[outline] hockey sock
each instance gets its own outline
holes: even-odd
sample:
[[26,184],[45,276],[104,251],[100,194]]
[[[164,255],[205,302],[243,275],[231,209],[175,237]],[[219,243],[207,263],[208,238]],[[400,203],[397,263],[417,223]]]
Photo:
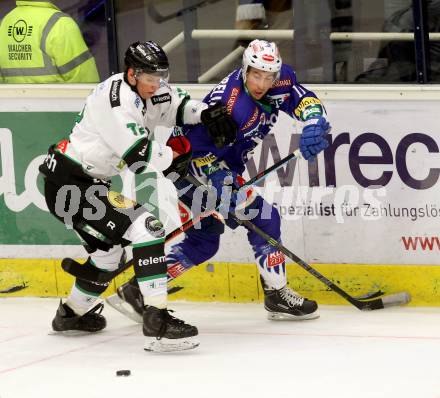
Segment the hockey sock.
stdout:
[[133,249],[134,271],[142,294],[144,298],[144,304],[160,308],[166,308],[167,304],[167,272],[166,259],[164,249],[164,238],[148,242],[133,244]]
[[267,288],[279,290],[285,286],[287,282],[285,266],[285,259],[283,253],[274,249],[274,247],[268,244],[255,246],[254,245],[253,249],[260,274],[264,281]]
[[116,270],[118,267],[122,257],[124,254],[124,249],[119,245],[113,246],[110,250],[106,251],[100,250],[99,249],[93,252],[90,256],[92,263],[96,267],[101,270],[105,272],[106,271],[110,272]]
[[99,298],[99,297],[107,288],[108,284],[104,285],[100,285],[80,279],[76,279],[76,280],[67,299],[66,304],[71,308],[79,315],[82,315],[88,311],[95,303]]
[[[108,284],[100,284],[93,282],[80,279],[76,279],[75,283],[67,300],[66,304],[74,310],[79,315],[81,315],[88,311],[98,299],[101,294],[106,290]],[[91,258],[88,259],[84,266],[98,268],[100,271],[107,272],[117,269],[123,250],[120,246],[116,246],[107,251],[97,250],[91,254]]]
[[196,265],[184,254],[181,245],[174,245],[171,249],[170,253],[166,256],[166,260],[168,277],[168,281],[172,281],[174,279],[178,277]]

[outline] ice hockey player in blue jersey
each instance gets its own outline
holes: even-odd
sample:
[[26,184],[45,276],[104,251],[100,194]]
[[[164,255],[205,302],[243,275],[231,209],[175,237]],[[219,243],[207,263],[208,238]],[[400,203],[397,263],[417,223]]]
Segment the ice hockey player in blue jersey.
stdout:
[[[237,125],[237,131],[213,131],[206,127],[209,123],[185,126],[184,133],[191,143],[193,156],[190,173],[202,182],[214,186],[219,194],[227,183],[238,190],[243,181],[241,175],[245,168],[245,164],[253,150],[270,131],[280,110],[304,123],[300,140],[300,148],[303,158],[310,159],[329,146],[325,135],[331,130],[326,118],[325,109],[315,94],[298,83],[293,68],[283,63],[275,43],[262,40],[253,40],[244,52],[242,68],[235,70],[222,80],[202,101],[210,105],[221,103]],[[264,305],[270,320],[295,320],[318,318],[317,303],[301,296],[287,286],[284,255],[251,230],[246,234],[253,251],[264,291]],[[201,227],[188,230],[183,241],[173,246],[166,259],[169,280],[176,278],[184,272],[212,258],[219,249],[221,235],[226,225],[212,216],[201,220]],[[280,216],[276,208],[270,205],[252,190],[248,190],[245,195],[235,194],[231,195],[230,209],[258,210],[257,215],[250,221],[275,239],[281,241]],[[135,304],[140,301],[136,281],[133,279],[120,287],[110,301],[115,308],[135,319],[141,319],[139,315],[142,309]],[[188,182],[182,181],[175,184],[178,190],[186,193],[179,198],[190,208],[193,200],[194,187],[187,192]],[[227,217],[227,210],[223,215],[227,226],[235,229],[238,225]],[[130,305],[127,312],[126,302]]]

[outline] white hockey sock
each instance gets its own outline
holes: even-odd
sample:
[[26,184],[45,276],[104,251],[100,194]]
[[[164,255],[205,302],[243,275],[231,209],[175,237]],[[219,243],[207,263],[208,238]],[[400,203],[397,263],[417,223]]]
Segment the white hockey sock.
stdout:
[[153,306],[159,308],[167,308],[167,275],[158,278],[152,279],[143,278],[137,279],[140,289],[144,298],[144,305]]
[[72,287],[70,294],[66,300],[66,304],[78,315],[82,315],[84,314],[95,305],[96,301],[99,299],[99,295],[91,292],[87,292],[78,287],[75,283]]
[[112,271],[117,269],[123,252],[123,248],[119,245],[113,247],[108,251],[97,250],[90,255],[92,261],[95,266],[100,269],[104,271]]
[[264,281],[266,285],[269,289],[274,289],[278,290],[282,288],[286,285],[287,281],[285,266],[285,259],[283,253],[279,251],[274,252],[272,248],[267,244],[267,247],[263,247],[261,251],[256,257],[259,272]]

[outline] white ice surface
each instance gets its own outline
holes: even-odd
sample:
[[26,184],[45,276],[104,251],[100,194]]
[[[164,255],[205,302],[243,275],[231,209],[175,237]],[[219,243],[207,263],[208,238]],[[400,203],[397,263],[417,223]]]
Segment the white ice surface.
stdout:
[[[53,299],[29,299],[9,298],[0,300],[0,398],[53,398],[85,397],[151,398],[278,397],[301,398],[320,397],[357,398],[361,397],[414,398],[440,398],[440,308],[392,308],[370,312],[362,312],[352,307],[321,306],[319,320],[296,322],[275,322],[267,320],[261,304],[173,303],[169,306],[177,311],[175,315],[199,327],[201,346],[186,352],[161,354],[145,352],[142,348],[143,338],[140,326],[127,319],[107,306],[104,311],[109,324],[103,332],[93,335],[70,337],[50,334],[50,323],[57,307],[57,301]],[[117,377],[115,372],[120,369],[131,369],[130,377]]]

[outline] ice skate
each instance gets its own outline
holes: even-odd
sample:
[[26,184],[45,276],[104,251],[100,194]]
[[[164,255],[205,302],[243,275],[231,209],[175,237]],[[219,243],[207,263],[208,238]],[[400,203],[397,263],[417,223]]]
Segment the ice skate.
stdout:
[[[129,280],[129,281],[117,288],[116,293],[106,298],[105,301],[116,310],[134,321],[141,324],[143,321],[142,317],[144,308],[143,303],[143,298],[138,285],[134,277]],[[168,295],[175,293],[184,288],[176,285],[168,289]]]
[[304,320],[315,319],[319,317],[317,310],[318,306],[316,301],[310,300],[301,296],[286,286],[278,290],[263,288],[264,292],[264,306],[268,313],[268,320]]
[[133,276],[129,281],[117,288],[117,294],[110,295],[106,300],[107,303],[116,310],[134,321],[138,323],[143,323],[143,317],[142,319],[144,309],[143,298],[136,280]]
[[55,316],[52,322],[52,327],[55,332],[68,332],[73,331],[96,332],[100,331],[106,327],[106,319],[100,314],[103,308],[103,304],[99,303],[83,315],[77,315],[66,303],[62,304],[61,300]]
[[186,323],[182,320],[176,318],[170,315],[169,310],[165,309],[161,309],[151,306],[146,306],[143,315],[143,332],[145,339],[144,349],[147,351],[166,352],[186,350],[195,348],[200,344],[197,337],[198,333],[197,328]]

